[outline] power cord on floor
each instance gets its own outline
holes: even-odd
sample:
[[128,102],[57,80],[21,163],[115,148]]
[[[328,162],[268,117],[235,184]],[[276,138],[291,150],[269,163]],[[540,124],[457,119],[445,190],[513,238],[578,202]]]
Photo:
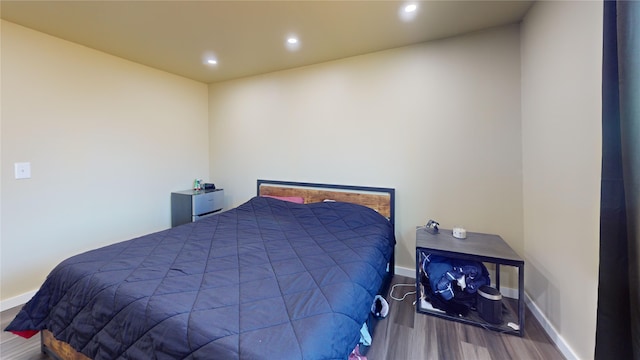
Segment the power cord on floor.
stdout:
[[[410,286],[414,288],[415,288],[416,285],[414,284],[397,284],[393,285],[390,291],[390,298],[396,301],[402,301],[409,295],[416,294],[416,291],[410,291],[405,293],[402,297],[402,298],[395,297],[393,294],[394,291],[397,286]],[[415,305],[415,301],[414,300],[413,305]]]

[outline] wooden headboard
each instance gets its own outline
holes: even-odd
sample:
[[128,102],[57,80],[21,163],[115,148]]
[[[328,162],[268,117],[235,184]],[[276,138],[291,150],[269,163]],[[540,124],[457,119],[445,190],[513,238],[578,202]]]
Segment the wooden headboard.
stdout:
[[327,200],[331,200],[358,204],[372,208],[387,218],[394,224],[394,215],[395,189],[375,187],[343,185],[324,184],[282,181],[264,180],[259,179],[257,182],[257,196],[267,195],[272,196],[302,197],[305,203],[321,202]]

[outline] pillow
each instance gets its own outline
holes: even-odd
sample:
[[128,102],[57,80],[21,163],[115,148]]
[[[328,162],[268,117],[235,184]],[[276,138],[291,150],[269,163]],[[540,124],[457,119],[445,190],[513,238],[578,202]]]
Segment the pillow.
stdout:
[[262,197],[272,198],[280,200],[285,201],[291,202],[299,204],[304,204],[304,198],[300,197],[290,196],[278,196],[266,195],[262,195]]

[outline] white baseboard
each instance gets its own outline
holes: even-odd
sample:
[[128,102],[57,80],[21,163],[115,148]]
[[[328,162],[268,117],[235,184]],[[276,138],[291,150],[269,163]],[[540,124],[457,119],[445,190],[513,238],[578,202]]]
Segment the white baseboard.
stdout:
[[4,311],[10,309],[14,307],[23,305],[33,297],[38,290],[33,290],[28,292],[27,292],[17,296],[0,301],[0,311]]
[[559,334],[555,328],[544,314],[531,298],[525,292],[525,301],[529,309],[538,321],[557,347],[567,360],[579,360],[580,358],[566,342],[563,337]]
[[414,268],[408,268],[396,266],[395,269],[395,274],[407,277],[414,279],[416,278],[416,269]]
[[[542,312],[532,299],[525,292],[525,302],[532,313],[557,347],[567,360],[579,360],[579,358],[568,344]],[[415,279],[416,275],[416,270],[412,268],[408,268],[396,266],[395,269],[395,274]],[[501,287],[500,290],[503,296],[511,298],[518,298],[518,289]]]

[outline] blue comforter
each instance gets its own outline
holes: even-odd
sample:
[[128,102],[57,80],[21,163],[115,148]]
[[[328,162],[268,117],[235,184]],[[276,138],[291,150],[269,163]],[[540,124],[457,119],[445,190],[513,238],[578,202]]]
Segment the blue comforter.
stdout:
[[359,330],[367,318],[373,299],[382,283],[395,241],[391,224],[375,211],[358,205],[332,202],[303,205],[267,198],[257,197],[234,209],[199,221],[84,253],[65,260],[52,271],[39,291],[24,307],[6,330],[16,331],[49,329],[58,338],[92,359],[346,359],[359,340]]

